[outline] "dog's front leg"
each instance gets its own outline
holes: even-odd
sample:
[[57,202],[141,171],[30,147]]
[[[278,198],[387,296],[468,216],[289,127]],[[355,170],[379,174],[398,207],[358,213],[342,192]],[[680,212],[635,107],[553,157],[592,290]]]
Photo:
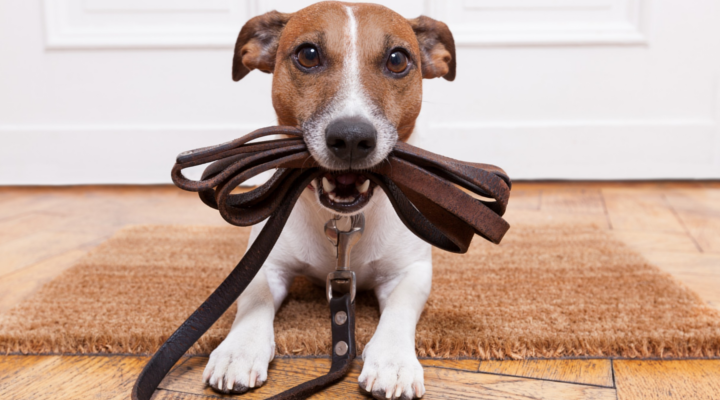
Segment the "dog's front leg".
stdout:
[[261,386],[267,379],[268,364],[273,359],[275,351],[273,324],[275,312],[285,297],[292,278],[276,272],[276,268],[266,263],[238,299],[238,308],[235,320],[227,337],[211,354],[203,375],[203,381],[217,391],[224,393],[243,393],[252,388]]
[[409,399],[422,397],[425,391],[423,377],[423,370],[417,358],[415,350],[415,333],[416,325],[431,289],[432,269],[431,261],[428,256],[428,261],[418,262],[408,266],[400,276],[377,287],[376,292],[380,305],[381,317],[376,332],[365,348],[363,354],[364,366],[358,381],[361,388],[377,399]]

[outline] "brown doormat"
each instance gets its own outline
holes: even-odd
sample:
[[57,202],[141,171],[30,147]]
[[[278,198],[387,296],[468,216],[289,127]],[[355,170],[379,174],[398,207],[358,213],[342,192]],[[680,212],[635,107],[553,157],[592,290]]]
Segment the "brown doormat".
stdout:
[[[499,247],[477,238],[466,256],[434,251],[434,275],[432,293],[417,328],[417,351],[420,356],[498,358],[585,356],[602,357],[720,357],[720,313],[704,304],[698,296],[602,231],[579,227],[545,228],[514,226]],[[122,230],[25,302],[0,317],[0,353],[152,353],[213,290],[242,256],[250,230],[232,227],[163,226],[134,226]],[[275,321],[277,351],[279,355],[327,355],[330,342],[328,312],[323,290],[297,278]],[[378,322],[377,302],[368,292],[357,297],[357,334],[360,350],[370,338]],[[190,351],[196,354],[208,354],[227,334],[235,312],[233,307]]]

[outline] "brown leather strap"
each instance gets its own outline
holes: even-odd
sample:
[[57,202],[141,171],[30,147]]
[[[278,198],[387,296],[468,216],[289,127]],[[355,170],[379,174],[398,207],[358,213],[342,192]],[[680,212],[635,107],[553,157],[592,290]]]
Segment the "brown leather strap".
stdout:
[[[302,138],[302,131],[291,127],[268,127],[256,131],[233,141],[180,154],[172,171],[173,182],[182,189],[197,192],[204,203],[219,210],[223,218],[233,225],[248,226],[269,218],[258,237],[232,272],[218,288],[176,331],[158,350],[142,371],[133,389],[132,400],[149,400],[164,377],[185,352],[198,340],[244,291],[261,267],[278,238],[298,198],[312,180],[324,173],[309,153]],[[385,191],[403,223],[420,238],[444,250],[461,253],[466,252],[474,235],[479,235],[494,243],[499,243],[509,226],[502,218],[508,203],[511,181],[504,172],[496,166],[461,162],[399,142],[385,161],[369,172],[368,177]],[[337,355],[334,349],[330,373],[272,397],[276,400],[304,398],[342,378],[348,370],[355,355],[354,326],[354,305],[348,295],[333,298],[330,305],[333,316],[339,310],[348,314],[346,326],[339,326],[333,321],[333,349],[340,340],[345,341],[349,347],[347,354]],[[250,178],[270,169],[277,169],[270,181],[249,192],[233,195],[232,190]],[[182,175],[183,169],[209,163],[200,181],[192,181]],[[284,134],[290,138],[251,143],[247,142],[270,135]],[[468,193],[484,198],[478,200]]]

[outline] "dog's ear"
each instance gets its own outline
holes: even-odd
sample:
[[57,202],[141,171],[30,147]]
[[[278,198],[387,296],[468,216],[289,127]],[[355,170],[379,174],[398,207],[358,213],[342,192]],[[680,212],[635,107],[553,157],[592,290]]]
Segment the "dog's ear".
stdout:
[[234,52],[232,72],[233,80],[238,81],[255,68],[267,73],[272,73],[274,69],[278,42],[282,31],[292,14],[287,14],[271,11],[262,15],[257,16],[249,20],[242,28],[237,39]]
[[432,78],[443,77],[449,81],[454,81],[456,73],[456,57],[454,40],[452,34],[446,24],[425,16],[421,16],[417,18],[408,20],[414,31],[417,37],[422,56],[421,61],[423,78]]

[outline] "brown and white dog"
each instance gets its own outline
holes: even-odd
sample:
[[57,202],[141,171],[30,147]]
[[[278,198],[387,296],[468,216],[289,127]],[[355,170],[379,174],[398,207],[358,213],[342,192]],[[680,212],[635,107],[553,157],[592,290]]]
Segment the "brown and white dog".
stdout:
[[[379,301],[381,316],[376,332],[362,354],[364,365],[359,380],[360,387],[378,398],[418,398],[424,394],[423,371],[415,352],[415,328],[430,291],[432,273],[431,246],[413,235],[398,218],[385,194],[364,176],[362,172],[382,163],[398,140],[408,140],[421,108],[423,78],[443,77],[451,82],[455,76],[455,49],[452,35],[445,24],[423,16],[409,20],[382,6],[373,4],[321,2],[292,14],[272,12],[253,18],[245,24],[238,36],[233,63],[233,80],[238,81],[255,68],[273,75],[272,98],[279,124],[302,128],[310,153],[328,172],[310,186],[293,211],[274,249],[259,273],[238,300],[237,315],[228,337],[213,351],[203,376],[204,381],[221,393],[242,393],[266,382],[268,364],[275,355],[273,318],[295,276],[303,275],[323,286],[327,274],[335,269],[335,250],[324,236],[323,225],[335,215],[365,212],[366,222],[364,235],[352,252],[351,267],[355,271],[359,290],[374,290]],[[250,242],[255,239],[263,224],[253,227]]]

